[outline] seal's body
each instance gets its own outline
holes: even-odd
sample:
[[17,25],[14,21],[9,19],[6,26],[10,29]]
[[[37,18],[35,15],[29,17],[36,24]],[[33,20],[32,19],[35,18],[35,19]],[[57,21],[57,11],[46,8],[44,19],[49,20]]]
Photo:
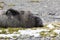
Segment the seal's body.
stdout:
[[38,17],[34,16],[30,11],[18,11],[13,9],[8,9],[4,14],[3,16],[3,13],[1,17],[0,18],[0,26],[9,27],[23,27],[27,28],[34,27],[43,27],[43,25],[42,20]]

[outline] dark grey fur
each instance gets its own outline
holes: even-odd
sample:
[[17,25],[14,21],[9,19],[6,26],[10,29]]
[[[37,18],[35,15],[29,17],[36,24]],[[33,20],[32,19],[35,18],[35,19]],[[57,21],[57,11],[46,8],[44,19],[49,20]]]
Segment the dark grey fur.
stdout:
[[34,27],[43,27],[43,25],[42,20],[38,17],[34,16],[30,11],[19,11],[12,9],[8,9],[6,12],[6,14],[5,12],[3,16],[3,13],[0,17],[0,26],[3,27],[1,26],[6,27],[23,27],[27,28]]

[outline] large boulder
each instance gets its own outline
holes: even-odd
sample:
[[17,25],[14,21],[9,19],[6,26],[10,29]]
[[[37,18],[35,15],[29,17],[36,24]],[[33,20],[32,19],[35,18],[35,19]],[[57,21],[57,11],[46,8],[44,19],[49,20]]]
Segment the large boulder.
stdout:
[[35,16],[34,17],[34,13],[33,15],[30,11],[22,11],[24,10],[19,11],[14,9],[8,9],[6,12],[0,15],[0,26],[3,27],[23,27],[27,28],[34,27],[43,27],[43,25],[42,21],[39,17]]

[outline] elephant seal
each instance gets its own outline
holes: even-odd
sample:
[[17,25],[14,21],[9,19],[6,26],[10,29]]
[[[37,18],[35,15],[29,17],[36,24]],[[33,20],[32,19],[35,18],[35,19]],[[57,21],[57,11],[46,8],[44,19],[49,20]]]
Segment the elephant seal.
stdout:
[[33,16],[35,15],[30,12],[31,11],[26,11],[22,10],[20,11],[10,8],[12,9],[8,9],[5,13],[0,16],[0,26],[7,27],[23,27],[27,28],[36,27],[43,27],[43,23],[41,19],[42,18],[40,18],[36,16]]

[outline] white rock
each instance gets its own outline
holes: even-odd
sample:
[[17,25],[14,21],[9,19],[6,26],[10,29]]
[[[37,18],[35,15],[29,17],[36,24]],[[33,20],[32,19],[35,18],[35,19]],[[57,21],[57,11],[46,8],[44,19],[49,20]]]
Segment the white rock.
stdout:
[[60,30],[56,30],[58,29],[54,30],[54,33],[55,31],[58,35],[60,32]]
[[48,24],[47,26],[48,28],[53,29],[54,27],[52,24]]
[[1,33],[3,31],[1,30],[0,30]]
[[38,29],[34,30],[30,29],[25,29],[27,30],[19,30],[18,33],[19,31],[21,35],[28,35],[36,37],[41,36],[38,34],[42,31],[50,31],[46,29]]

